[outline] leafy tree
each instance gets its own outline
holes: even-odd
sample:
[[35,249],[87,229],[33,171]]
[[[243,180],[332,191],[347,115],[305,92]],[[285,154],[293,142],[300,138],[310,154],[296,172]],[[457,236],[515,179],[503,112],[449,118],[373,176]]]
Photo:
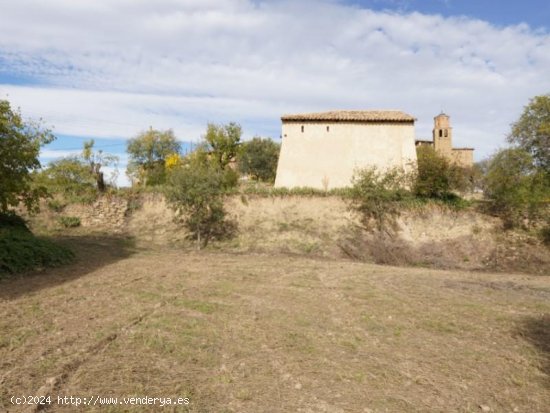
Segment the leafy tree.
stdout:
[[107,166],[116,165],[118,161],[118,157],[110,154],[106,154],[101,150],[95,151],[93,150],[94,144],[94,140],[92,140],[85,142],[82,157],[83,161],[89,166],[90,174],[96,179],[97,188],[100,192],[104,192],[106,188],[103,171],[101,171],[101,168]]
[[168,156],[181,151],[181,145],[177,140],[172,130],[160,131],[152,129],[141,133],[137,136],[129,141],[127,148],[130,158],[128,173],[131,177],[136,178],[144,185],[155,185],[163,183],[165,179],[165,163]]
[[235,123],[224,125],[208,124],[206,133],[195,151],[184,158],[177,157],[170,155],[165,163],[168,167],[167,175],[166,196],[167,200],[182,218],[183,222],[196,240],[199,249],[207,244],[211,238],[219,238],[230,235],[233,229],[233,225],[225,220],[225,212],[223,200],[228,191],[237,184],[238,176],[230,166],[230,162],[235,159],[237,153],[242,132],[241,127]]
[[530,153],[520,148],[503,149],[496,153],[490,160],[489,166],[484,181],[485,196],[490,200],[493,211],[503,217],[505,223],[509,228],[518,225],[524,217],[531,218],[539,218],[545,211],[544,202],[550,200],[550,189],[542,171],[537,169]]
[[30,121],[23,121],[20,112],[12,110],[8,101],[0,100],[0,212],[5,212],[11,207],[16,206],[22,201],[28,210],[36,210],[39,198],[44,194],[44,188],[31,186],[31,172],[40,168],[39,155],[40,147],[54,140],[54,137],[49,130],[45,129],[38,123]]
[[522,149],[531,154],[535,165],[550,177],[550,94],[537,96],[530,100],[529,104],[523,108],[524,110],[518,121],[512,125],[511,133],[508,137],[509,142],[517,144]]
[[197,244],[198,249],[207,245],[210,239],[226,236],[230,227],[225,220],[226,215],[223,203],[223,198],[228,188],[224,171],[208,160],[204,152],[200,151],[192,156],[179,166],[171,169],[168,175],[166,194],[167,200],[182,218],[184,225],[189,229]]
[[417,156],[418,170],[414,187],[415,194],[421,197],[445,199],[452,196],[452,191],[465,189],[468,183],[469,173],[463,168],[452,164],[444,157],[438,154],[432,147],[420,146],[417,150]]
[[77,157],[68,157],[56,161],[50,162],[48,167],[33,176],[36,184],[45,187],[50,194],[58,194],[71,201],[89,201],[93,199],[97,196],[97,186],[96,178],[92,173],[89,167],[82,160]]
[[211,123],[207,125],[207,130],[204,139],[207,146],[207,150],[220,170],[226,169],[230,162],[234,160],[238,152],[239,145],[242,134],[242,127],[236,123],[232,122],[226,125],[217,125]]
[[259,137],[255,137],[251,140],[242,144],[238,157],[239,170],[244,174],[248,174],[253,178],[260,181],[273,182],[275,179],[278,160],[280,150],[280,146],[269,138],[263,139]]
[[[63,200],[73,202],[88,202],[96,199],[98,192],[102,192],[106,190],[106,185],[103,174],[101,170],[102,166],[114,165],[118,161],[118,157],[98,151],[93,151],[94,141],[92,140],[84,143],[82,155],[63,158],[49,163],[47,167],[40,171],[33,174],[33,181],[35,186],[45,187],[50,195],[60,195]],[[54,203],[61,200],[55,199]]]

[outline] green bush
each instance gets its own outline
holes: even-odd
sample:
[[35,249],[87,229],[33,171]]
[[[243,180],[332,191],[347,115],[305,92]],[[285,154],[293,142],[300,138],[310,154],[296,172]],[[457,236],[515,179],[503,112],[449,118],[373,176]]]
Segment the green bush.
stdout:
[[12,214],[0,214],[0,279],[7,274],[31,270],[36,268],[57,266],[68,263],[73,260],[74,254],[69,250],[46,239],[36,237],[30,232],[21,218]]
[[167,200],[173,208],[177,212],[195,240],[199,249],[206,246],[210,239],[219,239],[229,236],[234,229],[225,219],[226,214],[222,200],[229,190],[226,171],[220,169],[212,162],[202,163],[196,160],[190,164],[186,164],[172,170],[169,174],[165,192]]
[[351,191],[351,205],[352,209],[359,213],[363,225],[368,228],[374,223],[378,230],[388,229],[388,226],[393,227],[395,223],[395,219],[399,214],[402,208],[403,202],[412,198],[412,194],[408,189],[411,184],[411,176],[399,168],[391,169],[385,172],[380,171],[375,167],[369,167],[356,172],[353,178],[353,185]]
[[60,218],[59,216],[59,221],[62,226],[66,228],[71,228],[78,227],[81,225],[81,221],[79,217],[69,216],[61,216]]
[[462,191],[467,189],[472,185],[474,173],[468,169],[462,168],[449,162],[446,158],[438,154],[432,147],[421,146],[417,148],[417,173],[414,182],[414,191],[417,196],[430,198],[445,199],[453,197],[453,191]]
[[0,213],[0,231],[5,230],[15,229],[26,232],[30,232],[24,219],[14,213],[10,212]]

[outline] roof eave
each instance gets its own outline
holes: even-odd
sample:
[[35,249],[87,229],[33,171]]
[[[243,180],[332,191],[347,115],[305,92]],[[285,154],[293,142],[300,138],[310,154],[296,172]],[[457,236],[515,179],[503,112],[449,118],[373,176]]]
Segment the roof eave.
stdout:
[[344,123],[414,123],[417,119],[380,119],[376,120],[354,119],[318,119],[296,118],[289,118],[281,117],[282,122],[292,123],[309,122],[315,122],[319,123],[323,122]]

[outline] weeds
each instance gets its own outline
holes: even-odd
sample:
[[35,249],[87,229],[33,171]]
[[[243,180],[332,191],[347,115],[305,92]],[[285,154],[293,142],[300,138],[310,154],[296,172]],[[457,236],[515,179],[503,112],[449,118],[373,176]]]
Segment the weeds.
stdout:
[[81,221],[79,217],[71,216],[62,216],[60,217],[59,218],[59,222],[63,227],[67,228],[71,228],[78,227],[81,225]]
[[65,207],[67,204],[67,202],[56,198],[52,199],[47,200],[47,206],[51,211],[58,212],[62,212]]
[[244,185],[240,188],[235,188],[233,192],[248,195],[254,195],[264,197],[284,197],[293,196],[316,197],[323,197],[338,196],[344,198],[349,198],[351,195],[351,188],[340,188],[328,190],[305,187],[290,188],[282,187],[275,187],[263,184],[258,184],[250,184]]

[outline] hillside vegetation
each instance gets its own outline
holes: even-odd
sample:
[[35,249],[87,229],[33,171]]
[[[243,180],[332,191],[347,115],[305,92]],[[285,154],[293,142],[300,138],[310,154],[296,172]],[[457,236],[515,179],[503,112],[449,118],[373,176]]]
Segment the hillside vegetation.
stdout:
[[[231,238],[209,244],[210,249],[237,252],[280,253],[339,259],[343,258],[382,264],[438,268],[492,271],[516,271],[540,274],[550,274],[550,253],[535,232],[520,230],[502,231],[503,224],[500,219],[476,211],[476,207],[456,208],[437,202],[429,202],[402,207],[391,229],[380,231],[375,228],[365,228],[361,216],[350,207],[349,200],[337,196],[293,195],[281,196],[249,195],[231,196],[225,200],[226,218],[236,230]],[[46,208],[31,220],[34,229],[43,233],[87,234],[92,233],[111,235],[117,234],[130,238],[139,246],[150,248],[172,246],[180,249],[195,248],[195,243],[187,228],[176,220],[176,214],[161,194],[144,194],[131,198],[103,198],[92,204],[68,205],[61,213]],[[81,217],[82,227],[66,229],[59,222],[59,217],[64,215]]]

